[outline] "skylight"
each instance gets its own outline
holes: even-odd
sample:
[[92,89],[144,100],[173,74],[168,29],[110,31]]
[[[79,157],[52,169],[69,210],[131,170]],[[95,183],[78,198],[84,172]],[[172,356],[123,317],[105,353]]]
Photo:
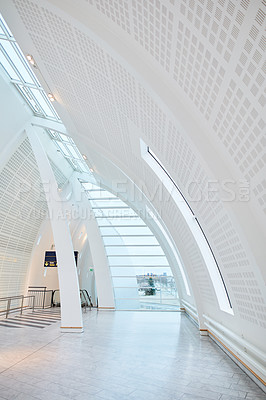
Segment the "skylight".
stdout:
[[67,160],[71,166],[74,170],[83,173],[88,173],[91,175],[90,169],[89,168],[77,147],[75,144],[74,140],[70,137],[62,133],[49,129],[45,129],[57,147],[58,149]]
[[28,63],[11,32],[7,26],[1,14],[0,15],[0,63],[12,83],[17,89],[26,101],[36,116],[43,117],[56,121],[60,121],[59,117],[42,87],[35,75],[32,71]]
[[[37,78],[29,65],[29,61],[25,58],[14,37],[8,27],[1,14],[0,15],[0,63],[12,83],[27,102],[35,115],[50,120],[61,122],[59,117],[49,99]],[[89,168],[74,142],[72,138],[60,132],[55,131],[51,129],[45,129],[61,153],[67,160],[73,169],[74,170],[83,173],[91,173]],[[32,56],[28,56],[29,60],[33,61]]]

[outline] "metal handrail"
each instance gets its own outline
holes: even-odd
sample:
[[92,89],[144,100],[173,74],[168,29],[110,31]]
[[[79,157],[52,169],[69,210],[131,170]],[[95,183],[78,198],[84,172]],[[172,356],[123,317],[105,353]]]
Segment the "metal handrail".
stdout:
[[[43,308],[43,309],[48,306],[48,307],[52,307],[52,302],[53,290],[47,290],[46,287],[38,286],[29,286],[28,289],[28,293],[32,293],[32,294],[36,295],[36,303],[35,308]],[[47,295],[51,294],[51,300],[48,302],[51,304],[45,305]]]
[[[93,306],[90,295],[86,289],[80,289],[80,294],[81,306],[83,306],[86,312],[87,307],[90,307],[90,311]],[[54,301],[54,296],[56,292],[61,291],[58,289],[54,290],[53,289],[52,302],[52,307],[55,306]]]
[[[35,296],[31,295],[23,296],[25,295],[18,295],[16,296],[12,296],[0,298],[0,302],[7,301],[7,306],[5,310],[0,310],[0,313],[6,313],[6,319],[8,316],[10,311],[20,310],[20,313],[22,316],[23,308],[32,308],[32,311],[34,311],[35,300]],[[20,307],[11,308],[11,301],[17,299],[21,299],[21,303]],[[32,303],[32,307],[28,306],[24,306],[24,300],[27,298],[33,298]]]
[[88,292],[87,289],[83,289],[86,294],[90,304],[90,307],[93,307],[93,303],[92,302],[91,297]]
[[80,295],[81,307],[84,306],[85,311],[85,313],[88,305],[88,303],[86,297],[84,294],[84,290],[81,290],[80,288]]

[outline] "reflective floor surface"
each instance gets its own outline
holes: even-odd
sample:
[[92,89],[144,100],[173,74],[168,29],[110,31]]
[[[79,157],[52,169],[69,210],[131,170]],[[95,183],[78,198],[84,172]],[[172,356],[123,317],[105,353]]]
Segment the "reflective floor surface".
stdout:
[[29,328],[17,329],[0,326],[0,399],[31,400],[35,399],[56,400],[70,399],[85,400],[158,400],[196,399],[231,400],[237,399],[258,400],[266,399],[266,395],[252,381],[209,337],[200,337],[197,329],[185,315],[175,312],[113,312],[92,310],[84,314],[84,324],[85,330],[83,334],[59,333],[59,321],[42,329]]

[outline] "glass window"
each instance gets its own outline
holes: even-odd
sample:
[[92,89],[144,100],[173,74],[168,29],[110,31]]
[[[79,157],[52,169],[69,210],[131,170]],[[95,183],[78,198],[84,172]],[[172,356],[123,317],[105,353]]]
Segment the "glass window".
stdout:
[[[175,282],[167,259],[161,247],[152,232],[142,219],[127,205],[118,198],[101,188],[97,190],[95,186],[88,184],[87,189],[92,188],[92,191],[88,190],[90,197],[89,198],[98,223],[106,251],[110,268],[114,289],[115,301],[117,309],[140,309],[144,308],[153,309],[176,309],[179,305]],[[100,199],[94,201],[93,198]]]
[[102,199],[98,200],[93,200],[92,198],[92,204],[93,208],[128,208],[128,206],[123,202],[120,199],[114,198],[115,199],[107,200]]
[[132,209],[128,208],[123,208],[117,209],[111,208],[99,209],[101,208],[97,209],[94,209],[95,214],[97,218],[99,218],[104,217],[104,218],[108,217],[115,218],[122,218],[131,216],[135,216],[137,215]]
[[84,171],[88,172],[89,170],[87,164],[83,161],[79,160],[75,160],[75,161],[77,164],[81,172],[85,172]]
[[134,287],[134,289],[137,285],[137,281],[135,276],[131,277],[113,277],[113,283],[114,287]]
[[115,277],[133,277],[139,275],[162,275],[173,276],[171,270],[172,269],[168,266],[162,267],[147,266],[137,267],[132,266],[128,267],[118,266],[111,266],[110,268],[112,276]]
[[[102,227],[100,228],[102,236],[103,235],[110,235],[115,234],[123,236],[133,235],[136,236],[148,235],[152,235],[152,233],[148,227],[147,226],[139,227],[134,227],[131,226],[127,227],[114,227],[116,228],[110,227]],[[116,232],[113,231],[115,230]]]
[[159,246],[116,246],[112,247],[107,245],[106,250],[107,255],[133,255],[131,256],[138,255],[145,255],[143,256],[151,255],[155,256],[156,255],[164,255],[164,253],[161,247]]
[[18,84],[19,85],[15,85],[25,99],[31,107],[35,114],[37,114],[42,115],[40,107],[35,98],[33,97],[31,92],[29,88],[25,86]]
[[64,141],[69,142],[69,137],[61,133],[58,133],[58,134],[62,141]]
[[57,142],[57,144],[59,147],[64,156],[65,156],[69,157],[70,155],[67,149],[63,143],[59,142]]
[[116,237],[103,237],[104,244],[107,245],[121,244],[122,243],[127,246],[136,245],[150,245],[159,244],[157,240],[154,236],[150,236],[140,237],[135,236],[129,237],[123,236],[118,236]]
[[6,36],[4,31],[2,27],[1,26],[0,24],[0,35]]
[[34,82],[25,65],[21,58],[16,50],[16,44],[10,42],[6,40],[1,40],[1,44],[7,56],[13,64],[20,75],[24,82],[32,84],[34,84]]
[[78,159],[79,157],[79,155],[72,145],[66,143],[66,145],[68,149],[68,150],[72,156],[73,158]]
[[92,190],[94,191],[90,191],[90,198],[93,199],[97,199],[112,198],[116,198],[116,196],[111,193],[104,190]]
[[54,117],[54,115],[51,109],[48,104],[48,100],[46,101],[42,91],[41,91],[37,89],[31,88],[31,90],[34,96],[38,102],[40,106],[40,107],[45,115],[49,117]]
[[100,227],[109,226],[111,226],[110,225],[115,227],[118,226],[145,226],[145,223],[138,217],[134,217],[130,218],[111,218],[105,219],[107,218],[102,218],[98,220],[98,224]]
[[0,38],[0,61],[6,72],[9,77],[23,97],[24,97],[34,113],[39,116],[46,117],[59,121],[60,119],[41,86],[37,78],[34,74],[17,43],[14,39],[4,20],[0,14],[0,24],[1,28],[0,32],[0,36],[5,34],[5,40]]
[[128,299],[132,298],[134,299],[138,298],[138,294],[137,283],[135,288],[130,287],[118,288],[115,287],[114,289],[114,293],[116,298],[124,298]]
[[130,265],[139,266],[167,266],[169,265],[167,260],[165,256],[135,256],[131,256],[127,255],[129,256],[108,256],[109,265],[112,266],[126,266]]
[[[19,77],[16,72],[14,68],[10,63],[2,51],[0,51],[0,62],[3,67],[11,79],[18,80],[19,80]],[[1,43],[4,41],[0,40],[0,44]]]
[[13,36],[9,28],[1,14],[0,15],[0,21],[6,32],[8,36],[12,37]]

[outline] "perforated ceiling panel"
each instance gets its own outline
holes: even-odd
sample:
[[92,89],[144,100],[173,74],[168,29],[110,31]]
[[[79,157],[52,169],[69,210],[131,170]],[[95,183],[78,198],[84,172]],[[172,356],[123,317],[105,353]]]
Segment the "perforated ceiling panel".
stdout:
[[[100,45],[81,25],[45,6],[39,6],[40,2],[25,0],[13,0],[18,12],[48,73],[48,77],[60,102],[68,112],[85,143],[96,144],[124,167],[131,177],[145,182],[151,189],[156,186],[156,179],[153,173],[148,173],[130,145],[134,133],[138,142],[140,131],[144,140],[158,155],[184,194],[193,200],[193,208],[209,239],[226,282],[232,294],[235,315],[254,325],[266,328],[265,288],[260,284],[261,276],[254,257],[242,239],[243,233],[233,218],[230,204],[224,204],[217,194],[207,194],[206,184],[216,176],[191,140],[190,133],[183,130],[164,104],[142,80],[122,63],[115,53]],[[172,1],[160,0],[145,2],[135,0],[129,1],[91,1],[86,3],[88,13],[93,10],[111,30],[113,24],[120,30],[122,39],[127,43],[127,37],[134,41],[139,53],[167,84],[171,81],[171,89],[190,105],[191,117],[201,126],[202,142],[213,142],[218,150],[217,164],[221,158],[234,178],[250,181],[251,196],[246,211],[252,210],[258,226],[262,226],[260,218],[265,217],[266,188],[265,173],[266,156],[265,151],[265,123],[263,109],[265,105],[265,38],[264,33],[265,1],[254,0],[233,2],[229,0]],[[156,197],[152,200],[157,209],[164,209],[164,219],[184,255],[197,275],[200,293],[206,302],[215,305],[215,300],[196,246],[192,242],[172,204],[163,205]],[[136,128],[135,133],[129,127],[133,124]],[[177,107],[173,102],[172,111]],[[201,201],[196,200],[200,194]]]
[[44,194],[41,187],[40,178],[36,163],[28,140],[26,137],[15,151],[3,169],[0,174],[0,273],[1,277],[0,284],[0,297],[10,296],[24,294],[27,274],[32,248],[41,223],[47,212],[47,208]]

